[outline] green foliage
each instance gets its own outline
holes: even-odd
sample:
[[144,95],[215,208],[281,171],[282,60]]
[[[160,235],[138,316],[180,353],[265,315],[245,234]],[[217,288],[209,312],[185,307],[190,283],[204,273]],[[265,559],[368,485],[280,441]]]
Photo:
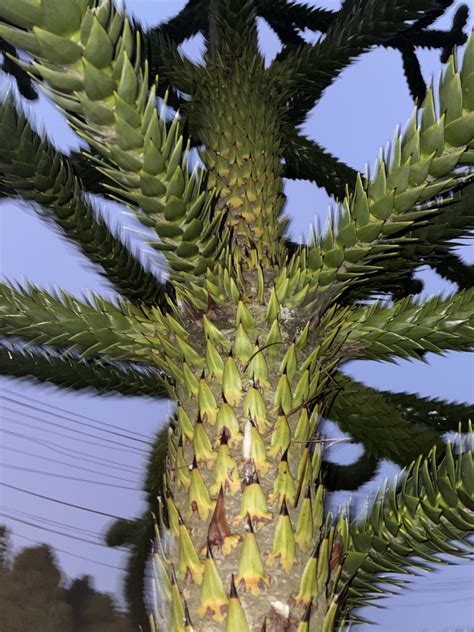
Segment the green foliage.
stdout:
[[2,300],[0,310],[1,316],[0,333],[5,336],[20,336],[36,345],[46,345],[76,353],[83,357],[100,356],[117,360],[144,360],[153,365],[153,354],[146,350],[145,337],[153,332],[153,327],[140,321],[144,314],[140,309],[124,302],[119,305],[114,304],[99,297],[94,297],[91,302],[82,302],[63,291],[61,297],[48,294],[31,285],[23,289],[16,289],[0,283],[0,295]]
[[48,218],[52,219],[67,237],[78,244],[85,255],[103,268],[103,273],[125,297],[134,302],[149,304],[165,305],[166,284],[160,284],[155,276],[143,267],[137,258],[108,227],[106,223],[94,211],[84,193],[81,182],[76,175],[70,162],[29,126],[24,116],[18,113],[12,98],[8,98],[0,105],[0,170],[2,174],[2,184],[13,193],[42,206]]
[[63,388],[75,390],[92,390],[104,396],[120,394],[128,396],[139,396],[159,398],[167,398],[168,392],[158,372],[128,365],[119,365],[94,357],[85,359],[78,355],[61,353],[61,356],[44,348],[20,348],[13,346],[0,345],[0,374],[23,379],[35,380],[45,385],[51,384]]
[[[375,584],[418,563],[415,555],[433,563],[437,552],[463,553],[454,541],[465,541],[472,528],[472,447],[455,455],[441,434],[468,422],[467,406],[370,389],[343,376],[339,369],[350,358],[389,360],[473,347],[471,271],[453,254],[454,242],[473,228],[474,100],[474,36],[469,39],[461,66],[452,55],[438,88],[426,88],[416,55],[417,46],[441,47],[444,58],[463,41],[467,10],[459,8],[450,32],[426,30],[450,4],[450,0],[347,0],[337,12],[316,9],[287,0],[191,0],[179,15],[146,34],[109,0],[2,0],[0,12],[0,44],[7,53],[6,65],[28,97],[28,76],[45,89],[89,148],[67,158],[53,148],[7,100],[0,108],[0,195],[32,200],[105,274],[126,299],[115,304],[98,297],[85,301],[64,293],[49,294],[34,287],[0,286],[0,372],[66,387],[179,399],[177,422],[156,436],[146,474],[147,510],[138,520],[114,523],[106,542],[130,549],[125,587],[134,625],[149,626],[144,607],[145,569],[156,536],[160,586],[171,604],[171,632],[191,627],[188,607],[217,622],[234,617],[244,630],[251,619],[267,624],[268,597],[253,595],[240,601],[238,591],[274,590],[297,563],[300,590],[287,595],[303,629],[333,630],[337,616],[384,591]],[[419,106],[403,134],[397,132],[390,152],[380,157],[374,175],[363,176],[302,135],[298,128],[321,95],[351,62],[375,45],[400,49],[410,91]],[[92,623],[113,607],[84,580],[67,591],[47,549],[26,558],[33,570],[39,559],[49,568],[41,600],[51,603],[45,628],[107,630]],[[285,239],[283,176],[312,180],[339,199],[340,207],[324,233],[302,246]],[[157,237],[150,242],[166,259],[169,275],[166,284],[159,282],[96,214],[85,191],[93,191],[124,202]],[[365,520],[351,524],[341,512],[335,521],[323,510],[326,491],[359,488],[375,474],[380,458],[410,466],[402,482],[381,493]],[[328,416],[365,449],[363,457],[345,467],[326,461],[319,426],[321,415]],[[406,294],[418,289],[412,273],[426,263],[458,283],[462,290],[448,298],[417,302]],[[267,69],[257,42],[257,16],[264,17],[282,41],[283,50]],[[200,31],[206,40],[203,66],[182,57],[179,44]],[[200,146],[204,168],[190,169],[190,146]],[[315,44],[303,43],[302,32],[306,27],[327,34]],[[180,114],[167,121],[168,86],[171,104],[180,104]],[[221,581],[236,565],[229,598]],[[29,573],[20,566],[4,567],[0,573]],[[31,55],[29,61],[19,61],[15,47]],[[392,293],[393,305],[373,299]],[[213,546],[226,552],[214,558]],[[165,76],[157,85],[156,70]]]
[[381,359],[388,360],[393,357],[410,357],[421,359],[426,352],[441,353],[447,350],[467,350],[472,346],[474,302],[474,289],[459,292],[447,300],[435,297],[423,303],[415,302],[410,297],[396,302],[392,308],[377,304],[356,310],[348,316],[347,330],[343,329],[340,335],[344,340],[344,354],[349,358]]
[[[385,595],[384,583],[390,586],[391,580],[385,573],[409,573],[412,568],[432,570],[425,562],[442,564],[446,563],[438,555],[446,553],[462,557],[468,554],[466,547],[459,543],[466,542],[474,527],[473,512],[473,467],[471,450],[455,449],[448,443],[444,456],[440,459],[436,447],[425,457],[419,456],[402,475],[400,485],[395,482],[387,488],[382,489],[367,516],[350,527],[350,542],[342,573],[347,577],[351,577],[349,593],[348,608],[365,604],[372,598]],[[472,432],[467,442],[472,442]]]
[[419,418],[415,421],[410,415],[409,408],[413,400],[416,404],[417,397],[412,396],[406,404],[406,408],[394,406],[388,394],[369,388],[340,374],[336,377],[339,389],[329,411],[329,418],[338,423],[339,427],[357,442],[362,443],[369,456],[379,459],[389,459],[403,466],[407,465],[420,454],[426,454],[433,446],[442,444],[439,432],[423,423]]
[[[392,0],[382,3],[376,0],[366,2],[346,2],[327,30],[325,38],[313,45],[309,44],[295,51],[284,53],[282,62],[277,57],[276,64],[281,63],[293,69],[293,80],[289,87],[290,92],[298,96],[294,100],[289,115],[292,125],[301,124],[309,111],[319,99],[324,91],[353,59],[367,51],[373,46],[387,43],[396,35],[407,31],[409,21],[417,22],[426,18],[433,9],[433,3],[429,0],[420,0],[416,2],[404,0]],[[436,3],[440,9],[449,6],[451,0],[444,0]]]

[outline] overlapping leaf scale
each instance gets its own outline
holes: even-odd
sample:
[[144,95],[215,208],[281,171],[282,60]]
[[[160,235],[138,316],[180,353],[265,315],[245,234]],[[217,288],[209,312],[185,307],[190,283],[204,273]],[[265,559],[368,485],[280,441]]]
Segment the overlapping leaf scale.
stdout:
[[[331,221],[326,231],[321,237],[315,237],[313,244],[295,255],[299,269],[307,270],[308,282],[323,287],[337,281],[355,283],[379,270],[413,240],[422,241],[425,236],[422,227],[427,219],[432,220],[440,211],[437,206],[437,197],[445,194],[467,179],[466,173],[456,171],[474,138],[474,36],[471,36],[465,51],[462,69],[457,73],[455,58],[451,57],[439,87],[440,116],[436,115],[432,89],[428,91],[421,113],[415,112],[403,135],[396,133],[390,164],[382,158],[378,161],[375,177],[365,182],[358,176],[353,194],[345,198],[339,210],[336,227]],[[414,231],[421,228],[419,236]],[[416,256],[416,246],[411,255]]]
[[[469,542],[474,526],[474,465],[471,445],[464,451],[460,450],[456,453],[449,443],[441,460],[435,447],[425,458],[421,456],[408,467],[399,486],[396,481],[390,488],[381,490],[372,507],[363,521],[357,521],[350,525],[342,578],[351,578],[347,608],[363,605],[371,599],[382,596],[388,592],[386,587],[398,582],[385,575],[388,573],[409,573],[411,568],[418,567],[431,571],[433,566],[419,561],[419,557],[429,563],[445,563],[438,555],[447,553],[463,557],[469,550]],[[472,428],[468,442],[472,443]]]
[[435,429],[439,432],[444,432],[457,431],[460,427],[463,429],[467,427],[469,421],[474,419],[474,404],[461,403],[445,401],[437,398],[422,397],[409,393],[394,393],[386,391],[382,391],[384,398],[393,406],[408,416],[412,422],[424,424]]
[[46,345],[70,353],[78,353],[82,359],[97,357],[107,360],[138,361],[151,365],[167,367],[162,354],[152,349],[154,341],[163,328],[157,320],[150,321],[143,310],[128,303],[115,304],[96,296],[89,302],[80,301],[64,291],[58,296],[47,293],[32,285],[22,288],[16,288],[0,283],[0,335],[8,337],[19,337],[33,345]]
[[93,262],[101,265],[106,277],[112,282],[122,295],[133,302],[141,302],[153,305],[166,305],[166,284],[161,283],[150,271],[146,270],[132,251],[115,236],[104,221],[95,212],[85,196],[81,183],[68,160],[31,128],[23,114],[16,111],[13,100],[9,98],[0,105],[0,168],[2,185],[25,200],[30,200],[42,205],[48,219],[52,219],[68,238],[74,241]]
[[181,278],[180,273],[201,274],[213,261],[219,241],[220,216],[214,216],[211,207],[211,196],[203,190],[204,171],[189,171],[186,147],[180,134],[178,117],[170,124],[165,123],[156,110],[156,85],[149,89],[148,65],[144,58],[141,34],[115,6],[111,0],[5,0],[0,7],[0,37],[34,56],[34,61],[26,66],[36,76],[47,92],[66,114],[72,125],[91,146],[99,168],[112,182],[108,187],[111,195],[132,206],[141,221],[155,230],[161,242],[152,244],[164,253],[176,278]]
[[407,411],[405,415],[403,409],[395,407],[383,393],[364,385],[345,376],[340,373],[337,377],[337,383],[341,387],[333,401],[328,415],[331,420],[336,422],[343,431],[350,434],[355,441],[363,444],[368,454],[378,459],[389,459],[403,466],[407,465],[420,454],[427,454],[434,445],[442,444],[440,434],[431,428],[422,424],[419,418],[415,424]]
[[129,365],[115,364],[93,358],[82,359],[70,354],[58,354],[44,348],[35,349],[11,347],[0,345],[0,375],[35,381],[73,390],[93,390],[103,395],[121,394],[127,396],[167,397],[168,393],[165,387],[162,374],[148,370],[137,370]]
[[337,15],[337,12],[324,8],[314,7],[307,4],[285,0],[257,0],[257,10],[259,14],[266,18],[266,14],[272,17],[271,13],[275,14],[290,23],[296,28],[302,31],[307,28],[316,31],[326,32],[329,27]]
[[[458,244],[457,240],[468,237],[474,226],[474,205],[472,201],[474,194],[474,182],[464,186],[449,199],[430,220],[424,224],[414,224],[413,229],[405,232],[403,241],[399,241],[399,247],[397,256],[393,256],[377,261],[378,270],[373,273],[359,285],[351,287],[351,296],[366,297],[376,292],[384,289],[384,285],[398,280],[406,286],[407,273],[422,265],[428,265],[436,270],[439,274],[457,283],[461,289],[471,287],[470,279],[472,272],[468,266],[464,266],[452,252]],[[455,264],[454,274],[449,274],[449,267]]]
[[385,307],[380,304],[358,309],[348,315],[344,326],[337,335],[345,341],[342,353],[346,358],[356,358],[389,360],[393,357],[411,357],[419,359],[427,352],[441,353],[448,350],[469,350],[474,344],[474,290],[470,289],[460,292],[445,300],[435,297],[425,302],[420,303],[408,298],[398,301],[391,307]]
[[[353,2],[345,2],[335,19],[331,19],[325,37],[314,44],[310,44],[288,53],[284,50],[281,55],[284,59],[281,63],[278,55],[274,64],[282,63],[293,70],[293,78],[290,87],[296,95],[292,102],[288,116],[293,124],[302,124],[307,114],[321,96],[323,92],[351,62],[355,58],[368,51],[372,46],[386,43],[399,33],[405,33],[409,28],[411,23],[433,11],[433,3],[428,0],[409,1],[405,0],[361,0]],[[452,0],[440,0],[438,7],[448,7]]]

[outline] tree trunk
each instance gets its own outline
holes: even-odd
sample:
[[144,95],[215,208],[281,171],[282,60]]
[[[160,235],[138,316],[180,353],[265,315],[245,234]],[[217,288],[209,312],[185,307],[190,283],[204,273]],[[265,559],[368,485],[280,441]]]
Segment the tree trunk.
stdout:
[[[176,427],[170,432],[165,501],[170,531],[161,526],[160,575],[157,582],[172,599],[172,619],[167,628],[174,632],[186,630],[187,616],[201,630],[326,630],[327,601],[340,571],[340,537],[323,525],[324,490],[321,479],[322,444],[317,440],[318,410],[314,397],[332,384],[318,357],[323,349],[314,344],[314,338],[291,310],[280,310],[279,302],[287,284],[272,273],[265,273],[263,300],[258,300],[258,274],[254,271],[245,273],[245,289],[236,305],[231,303],[195,324],[186,323],[192,348],[183,348],[183,383],[176,387],[178,402]],[[305,613],[312,603],[311,627],[304,627]]]

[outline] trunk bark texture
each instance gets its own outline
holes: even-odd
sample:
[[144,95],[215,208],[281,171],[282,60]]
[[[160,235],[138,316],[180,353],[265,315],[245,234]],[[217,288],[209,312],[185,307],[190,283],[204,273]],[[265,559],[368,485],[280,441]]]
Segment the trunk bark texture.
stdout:
[[[169,456],[164,504],[168,518],[169,531],[161,524],[160,576],[157,583],[164,586],[172,601],[172,619],[168,628],[173,632],[191,629],[188,617],[196,630],[323,630],[327,604],[341,567],[341,533],[324,523],[324,489],[321,477],[322,445],[318,437],[319,396],[332,387],[330,362],[322,360],[325,343],[317,345],[316,335],[309,336],[309,322],[301,323],[291,309],[281,309],[279,301],[288,285],[272,272],[265,272],[263,298],[259,300],[259,282],[256,270],[243,272],[245,288],[236,304],[231,301],[199,322],[188,323],[189,347],[183,348],[183,383],[176,387],[178,401],[176,426],[169,433]],[[304,619],[312,605],[311,626]]]

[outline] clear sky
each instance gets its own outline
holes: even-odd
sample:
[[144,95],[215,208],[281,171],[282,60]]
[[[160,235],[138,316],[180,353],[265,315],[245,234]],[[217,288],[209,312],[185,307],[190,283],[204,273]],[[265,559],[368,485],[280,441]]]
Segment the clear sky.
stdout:
[[[1,479],[11,485],[102,512],[131,518],[145,510],[140,484],[146,458],[147,440],[161,427],[170,409],[168,403],[121,397],[98,398],[88,394],[68,394],[51,387],[33,386],[7,379],[0,379],[2,443],[0,453]],[[366,162],[373,166],[380,147],[392,139],[396,124],[404,125],[412,111],[399,53],[381,48],[362,56],[330,87],[306,124],[306,133],[355,168],[363,170]],[[96,544],[111,519],[94,513],[77,510],[8,488],[0,488],[1,512],[17,519],[0,518],[11,527],[15,548],[46,541],[56,548],[61,566],[71,578],[83,573],[94,575],[97,588],[120,594],[124,554]],[[113,290],[72,246],[64,241],[28,207],[13,201],[0,202],[1,254],[1,275],[11,281],[29,279],[45,288],[60,287],[78,296],[93,290],[114,297]],[[474,618],[469,604],[473,583],[472,569],[465,565],[447,566],[425,578],[414,580],[411,590],[383,602],[387,609],[366,611],[362,614],[379,623],[378,629],[360,625],[359,630],[379,629],[388,632],[438,632],[474,630]],[[473,364],[470,355],[461,353],[430,357],[426,364],[403,361],[395,363],[356,362],[345,368],[350,374],[372,386],[400,391],[407,390],[458,401],[473,401]],[[290,231],[295,238],[308,234],[308,226],[316,214],[323,219],[332,200],[312,183],[286,181],[287,211],[292,219]],[[79,143],[44,96],[36,105],[28,106],[36,120],[43,121],[50,137],[64,150]],[[185,4],[184,0],[126,0],[126,7],[150,26],[175,14]],[[147,256],[146,247],[129,228],[138,228],[118,204],[101,203],[102,209]],[[427,282],[423,296],[453,291],[454,287],[433,273],[419,272]],[[277,38],[264,23],[260,25],[261,46],[269,60],[279,49]],[[424,76],[437,75],[440,68],[439,51],[421,53]],[[333,449],[332,459],[350,463],[360,452],[357,447]],[[192,57],[198,56],[201,42],[194,40],[183,47]],[[370,487],[366,486],[352,497],[362,507]],[[378,480],[397,471],[388,463],[382,469]],[[339,2],[328,0],[310,5],[338,8]],[[465,261],[473,260],[472,252],[465,246],[460,251]],[[437,26],[450,25],[453,10]],[[111,434],[110,430],[127,433],[130,439]],[[55,475],[39,474],[40,469]],[[59,531],[54,533],[36,527]]]

